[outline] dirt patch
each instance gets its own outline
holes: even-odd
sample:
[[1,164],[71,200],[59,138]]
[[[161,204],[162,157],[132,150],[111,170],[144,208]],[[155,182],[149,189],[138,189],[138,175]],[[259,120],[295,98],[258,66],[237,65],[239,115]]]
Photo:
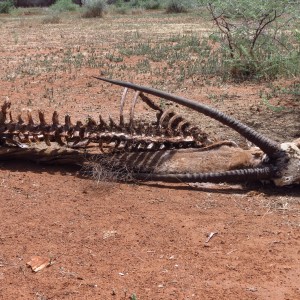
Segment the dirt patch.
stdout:
[[[143,183],[136,184],[96,183],[79,175],[79,169],[44,166],[18,162],[0,162],[0,299],[135,299],[142,299],[300,299],[299,211],[300,187],[281,189],[261,186],[219,185],[203,184],[197,187],[180,184],[174,185]],[[0,47],[1,70],[0,100],[10,99],[16,112],[30,108],[34,115],[39,108],[45,110],[50,120],[53,110],[58,110],[62,119],[64,113],[71,113],[73,120],[84,119],[89,115],[96,118],[99,113],[117,118],[122,90],[94,80],[90,76],[102,74],[149,85],[162,78],[152,70],[164,66],[163,62],[150,62],[153,68],[144,73],[137,72],[136,64],[141,58],[126,56],[118,63],[120,41],[146,43],[152,37],[155,43],[165,38],[156,29],[166,23],[163,34],[182,34],[183,28],[200,36],[203,26],[194,15],[175,17],[143,15],[139,16],[108,16],[102,20],[82,20],[74,17],[64,18],[60,24],[43,25],[38,17],[5,18],[1,24]],[[299,136],[299,102],[283,103],[285,110],[276,113],[263,103],[257,92],[268,88],[267,84],[247,84],[221,83],[213,78],[200,78],[188,79],[179,84],[167,76],[165,85],[158,81],[156,86],[213,106],[243,121],[278,141],[291,140]],[[206,118],[186,113],[210,134],[245,142],[224,127]],[[35,274],[26,264],[34,256],[48,257],[53,264]],[[141,117],[152,118],[140,103],[137,111]],[[207,242],[208,235],[213,232],[217,233]],[[138,31],[149,33],[146,37]]]
[[[258,189],[253,190],[236,186],[209,185],[198,189],[185,186],[151,185],[103,184],[97,185],[93,182],[79,178],[71,169],[62,173],[61,169],[19,164],[4,163],[1,172],[1,247],[0,266],[1,284],[0,293],[3,299],[14,297],[18,299],[80,299],[84,298],[127,299],[134,293],[141,299],[198,299],[204,297],[208,299],[267,299],[295,299],[299,297],[299,210],[299,189],[285,190],[280,195],[274,195],[277,191]],[[34,255],[50,257],[54,264],[36,274],[26,267],[26,263]],[[218,232],[207,244],[207,234]]]

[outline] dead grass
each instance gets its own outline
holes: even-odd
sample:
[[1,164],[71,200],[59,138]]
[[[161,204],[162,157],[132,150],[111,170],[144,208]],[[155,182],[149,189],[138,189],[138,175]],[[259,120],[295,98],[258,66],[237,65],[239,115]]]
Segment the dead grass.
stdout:
[[59,24],[61,21],[61,17],[58,15],[49,15],[42,19],[42,24]]
[[86,160],[86,161],[82,168],[81,173],[86,177],[90,178],[97,183],[102,183],[125,182],[129,182],[133,180],[132,176],[132,172],[126,166],[118,164],[120,163],[114,159],[114,156],[108,155],[94,155]]
[[[285,214],[293,213],[294,214],[298,214],[300,218],[300,199],[292,196],[279,196],[274,199],[273,197],[262,198],[261,204],[266,210],[266,214],[269,213],[275,212]],[[300,225],[300,221],[298,225],[299,227]]]

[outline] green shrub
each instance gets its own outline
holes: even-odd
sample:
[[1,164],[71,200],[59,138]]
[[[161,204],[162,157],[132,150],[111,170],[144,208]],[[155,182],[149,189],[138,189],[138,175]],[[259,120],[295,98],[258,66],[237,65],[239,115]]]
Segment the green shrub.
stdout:
[[0,2],[0,13],[8,13],[14,8],[15,8],[13,1],[9,0],[7,1]]
[[130,6],[133,7],[141,7],[142,5],[142,4],[141,0],[134,0],[130,1]]
[[299,42],[297,42],[296,35],[292,34],[291,27],[295,19],[293,15],[298,8],[287,0],[255,0],[251,1],[245,0],[217,0],[207,5],[215,25],[220,31],[215,37],[221,48],[221,58],[223,65],[223,72],[228,74],[233,78],[239,81],[253,79],[274,79],[281,75],[286,76],[299,74],[300,61],[299,58]]
[[114,1],[112,0],[108,0],[107,3],[108,4],[113,4],[113,6],[120,8],[133,9],[131,8],[138,9],[142,9],[151,10],[160,9],[162,6],[162,1],[158,0],[133,0],[126,2],[123,1],[125,0],[118,0]]
[[78,5],[75,4],[71,1],[73,0],[57,0],[50,8],[58,12],[72,11],[76,11],[78,9]]
[[160,4],[159,0],[150,0],[152,1],[147,1],[144,6],[146,8],[144,9],[151,10],[159,9],[161,8],[161,4]]
[[187,6],[183,1],[177,0],[170,0],[167,4],[166,9],[166,13],[186,13],[188,9],[187,10]]
[[106,10],[106,2],[103,0],[90,0],[85,3],[84,11],[82,15],[82,17],[86,18],[90,18],[103,17],[104,14]]

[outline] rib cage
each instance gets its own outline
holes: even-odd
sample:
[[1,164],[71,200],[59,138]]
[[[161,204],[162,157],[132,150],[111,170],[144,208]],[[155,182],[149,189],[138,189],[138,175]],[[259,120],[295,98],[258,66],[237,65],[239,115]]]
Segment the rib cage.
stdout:
[[117,85],[127,88],[130,88],[139,92],[144,92],[182,105],[216,120],[231,128],[247,139],[255,145],[262,149],[265,153],[271,157],[277,158],[283,154],[278,143],[270,139],[237,120],[215,109],[192,100],[191,100],[152,88],[138,85],[128,82],[110,79],[99,77],[93,77],[96,79]]
[[[13,118],[11,111],[11,102],[6,102],[2,105],[0,119],[0,140],[2,144],[13,145],[23,148],[29,143],[34,143],[44,141],[49,147],[53,141],[62,146],[73,148],[82,148],[86,147],[91,143],[97,143],[102,153],[108,152],[125,151],[154,151],[164,149],[200,148],[210,144],[206,134],[197,126],[192,125],[189,121],[185,120],[181,115],[177,114],[172,110],[163,110],[150,99],[142,93],[136,93],[131,104],[130,114],[128,122],[125,122],[123,112],[127,89],[125,89],[121,99],[119,122],[115,122],[111,117],[106,122],[100,114],[98,122],[89,116],[85,124],[80,121],[73,124],[69,115],[66,115],[62,124],[59,121],[58,111],[53,113],[51,123],[47,122],[43,111],[38,112],[39,123],[34,122],[33,117],[30,111],[27,112],[27,122],[24,121],[21,115],[18,115],[16,122]],[[146,122],[142,120],[136,120],[134,117],[134,112],[138,97],[153,110],[157,112],[157,120],[153,122]]]

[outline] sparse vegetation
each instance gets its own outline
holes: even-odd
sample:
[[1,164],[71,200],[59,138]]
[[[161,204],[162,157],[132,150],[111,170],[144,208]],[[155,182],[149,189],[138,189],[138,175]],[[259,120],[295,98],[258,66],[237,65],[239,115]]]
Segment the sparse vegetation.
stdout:
[[85,18],[92,18],[103,17],[104,14],[106,10],[106,3],[103,1],[105,0],[89,0],[85,3],[84,10],[84,11],[82,15]]
[[259,94],[260,98],[262,99],[262,103],[271,110],[275,112],[280,112],[284,110],[293,109],[299,106],[300,102],[300,82],[294,82],[285,86],[279,85],[275,85],[270,82],[268,89],[261,90]]
[[135,7],[137,8],[132,8],[131,10],[131,14],[134,15],[140,15],[144,13],[145,9],[142,7]]
[[184,1],[176,0],[171,0],[167,3],[166,8],[166,13],[186,13],[188,11],[186,3]]
[[130,300],[138,300],[137,296],[135,295],[137,294],[133,294],[130,296]]
[[[23,76],[27,74],[41,74],[54,69],[67,71],[73,68],[78,69],[86,66],[94,68],[101,68],[102,73],[110,77],[123,77],[129,74],[144,74],[155,78],[152,83],[160,86],[163,82],[182,83],[189,81],[195,82],[204,81],[206,85],[217,84],[223,80],[275,79],[280,76],[294,76],[299,74],[300,67],[299,50],[300,46],[299,31],[292,26],[281,34],[276,31],[277,42],[282,40],[282,44],[269,43],[274,36],[267,38],[270,33],[274,34],[274,28],[255,36],[252,29],[250,39],[246,40],[244,30],[236,37],[237,31],[227,33],[209,30],[205,32],[188,32],[184,34],[173,33],[167,36],[153,34],[145,37],[144,33],[140,33],[133,22],[128,29],[126,36],[117,39],[115,44],[100,52],[93,47],[83,55],[81,49],[65,48],[55,60],[51,57],[44,58],[39,55],[32,55],[30,61],[22,61],[16,71]],[[118,2],[109,6],[110,11],[120,9],[129,14],[134,13],[145,12],[144,7],[150,1],[135,1],[130,3]],[[86,17],[102,16],[107,5],[102,1],[93,1],[86,4]],[[229,20],[238,25],[243,21],[238,13],[229,18],[224,10],[220,11],[215,7],[210,6],[211,13],[216,16],[224,16],[224,22]],[[57,24],[64,18],[64,14],[52,9],[50,14],[40,20],[44,24]],[[164,18],[170,18],[160,11],[155,16],[160,23],[164,25]],[[188,14],[188,18],[194,18],[195,25],[200,17],[194,14]],[[176,23],[176,18],[185,18],[185,15],[179,16],[173,15],[171,21]],[[16,72],[12,72],[13,76],[5,75],[10,80],[16,76]],[[15,43],[19,43],[19,36],[15,34]],[[137,16],[137,20],[146,18],[144,16]],[[121,18],[111,14],[109,18]],[[288,19],[289,25],[293,25],[292,19]],[[61,0],[56,5],[68,0]],[[280,22],[279,17],[273,21]],[[261,28],[266,31],[267,26]],[[250,23],[254,26],[257,23]],[[211,23],[211,19],[207,22]],[[132,61],[131,57],[135,57]]]
[[78,5],[75,4],[71,1],[73,0],[57,0],[50,8],[55,11],[60,12],[72,11],[76,11],[78,9]]
[[42,24],[59,24],[61,21],[61,16],[60,18],[59,14],[53,13],[51,14],[50,14],[46,16],[42,19]]
[[6,1],[1,1],[0,4],[0,13],[5,13],[3,14],[7,13],[6,14],[10,12],[11,10],[15,8],[14,3],[12,0],[8,0]]
[[144,9],[152,10],[159,9],[163,6],[161,6],[161,2],[158,0],[151,0],[147,2],[146,2],[144,6],[146,8]]
[[237,80],[256,79],[273,79],[282,75],[286,76],[299,74],[300,64],[300,44],[296,39],[291,30],[295,20],[294,12],[298,10],[297,5],[289,1],[272,1],[258,0],[254,1],[236,0],[219,0],[208,4],[208,8],[215,24],[220,32],[214,36],[222,51],[221,56],[224,68],[223,72],[228,74],[233,78]]

